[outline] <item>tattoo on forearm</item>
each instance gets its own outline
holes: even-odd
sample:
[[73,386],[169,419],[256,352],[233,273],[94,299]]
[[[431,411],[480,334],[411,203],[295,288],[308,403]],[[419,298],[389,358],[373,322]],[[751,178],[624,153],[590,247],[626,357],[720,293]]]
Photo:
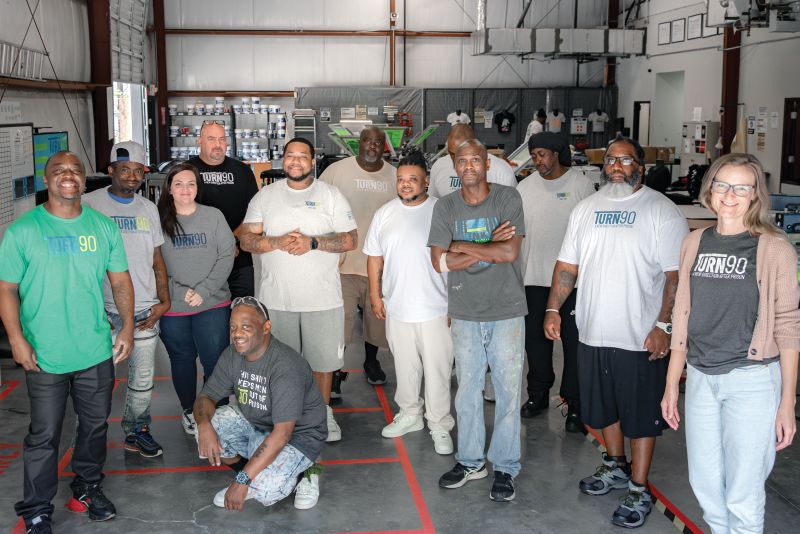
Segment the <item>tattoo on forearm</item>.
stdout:
[[678,282],[678,277],[668,275],[665,282],[661,313],[659,319],[670,323],[676,298]]
[[357,242],[357,230],[353,230],[347,233],[340,233],[330,236],[321,237],[317,238],[319,244],[318,249],[326,252],[337,253],[345,252],[352,249],[354,244]]
[[265,439],[258,447],[251,458],[255,458],[260,456],[261,455],[266,451],[268,447]]
[[554,307],[556,309],[560,309],[573,290],[577,279],[576,275],[566,270],[563,270],[558,273],[558,285],[551,289],[551,295],[554,294],[557,300]]

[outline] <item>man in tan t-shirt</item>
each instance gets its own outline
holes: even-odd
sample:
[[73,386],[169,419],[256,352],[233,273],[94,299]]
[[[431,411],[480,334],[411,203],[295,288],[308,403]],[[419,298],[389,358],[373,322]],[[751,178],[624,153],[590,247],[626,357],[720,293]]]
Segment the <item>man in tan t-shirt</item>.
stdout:
[[[360,135],[358,155],[334,163],[321,174],[320,180],[335,186],[342,192],[350,204],[359,230],[359,241],[356,249],[344,254],[340,264],[341,281],[345,312],[345,343],[350,344],[358,313],[357,306],[362,309],[365,355],[364,369],[368,382],[373,385],[385,384],[386,377],[377,358],[378,347],[388,348],[385,333],[384,322],[376,318],[371,312],[367,268],[367,259],[362,250],[367,230],[377,209],[395,197],[396,169],[382,159],[386,140],[384,132],[375,126],[363,129]],[[347,375],[339,371],[334,376],[331,398],[341,398],[341,383]]]

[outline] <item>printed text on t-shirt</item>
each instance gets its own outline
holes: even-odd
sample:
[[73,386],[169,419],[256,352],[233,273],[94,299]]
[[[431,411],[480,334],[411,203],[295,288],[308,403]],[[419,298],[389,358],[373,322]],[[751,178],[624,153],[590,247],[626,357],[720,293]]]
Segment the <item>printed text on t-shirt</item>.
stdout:
[[595,211],[594,223],[596,227],[618,227],[622,226],[627,227],[632,227],[635,222],[637,215],[637,211]]
[[734,255],[710,253],[699,254],[692,272],[692,276],[707,278],[744,280],[748,262],[747,257],[739,257]]
[[203,172],[201,174],[204,184],[209,185],[234,185],[234,178],[233,173],[229,172]]

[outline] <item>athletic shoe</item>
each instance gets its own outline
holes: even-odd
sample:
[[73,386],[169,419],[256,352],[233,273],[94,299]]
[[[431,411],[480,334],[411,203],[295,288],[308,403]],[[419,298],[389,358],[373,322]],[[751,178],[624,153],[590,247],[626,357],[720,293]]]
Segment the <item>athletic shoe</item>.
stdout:
[[[216,493],[213,499],[213,505],[223,508],[225,507],[225,496],[229,486],[227,486]],[[245,498],[245,502],[254,498],[248,489],[247,495]]]
[[449,455],[453,453],[454,448],[452,439],[450,433],[446,431],[440,431],[434,430],[430,432],[434,445],[434,449],[437,454],[444,455]]
[[341,402],[342,395],[341,388],[341,384],[347,380],[348,373],[340,370],[334,372],[333,376],[331,392],[330,396],[332,400],[331,403],[332,404]]
[[408,415],[400,413],[401,414],[396,415],[393,421],[382,429],[381,434],[384,438],[392,438],[399,437],[407,433],[422,430],[424,427],[424,423],[421,416]]
[[297,485],[295,489],[295,493],[294,508],[302,510],[307,510],[313,508],[317,503],[320,495],[319,482],[319,474],[312,474],[307,476],[303,476],[301,480]]
[[584,431],[583,423],[580,418],[578,404],[573,402],[567,402],[567,408],[565,424],[565,429],[567,432],[576,433]]
[[520,414],[522,418],[532,418],[542,413],[548,408],[549,402],[549,389],[541,392],[536,392],[530,396],[528,400],[521,406]]
[[497,502],[507,502],[512,501],[515,497],[514,481],[512,476],[507,473],[499,471],[494,471],[494,479],[490,494],[490,499]]
[[382,369],[379,360],[369,361],[364,363],[364,368],[368,383],[372,385],[382,385],[386,383],[386,375]]
[[602,453],[602,458],[603,464],[598,467],[595,474],[589,477],[582,479],[579,484],[580,491],[589,495],[603,495],[614,489],[626,489],[630,480],[630,467],[620,468],[616,461],[612,460],[606,453]]
[[157,457],[163,454],[163,449],[154,439],[150,433],[148,425],[143,424],[135,427],[134,432],[126,436],[124,446],[125,450],[137,452],[142,456],[146,458],[152,458]]
[[487,372],[485,376],[485,383],[483,393],[483,397],[485,401],[491,402],[495,402],[495,394],[494,387],[492,381],[492,372]]
[[468,467],[460,463],[456,463],[453,469],[452,469],[440,477],[439,486],[448,489],[455,489],[461,487],[471,480],[476,480],[484,478],[488,476],[488,472],[484,464],[477,468]]
[[27,534],[52,534],[52,526],[50,518],[47,514],[42,514],[32,519],[29,526],[26,531]]
[[114,518],[116,514],[116,510],[113,504],[103,493],[100,483],[88,484],[76,481],[73,481],[70,486],[74,496],[67,502],[66,507],[69,511],[78,512],[76,513],[88,512],[89,519],[93,521],[105,521]]
[[183,412],[182,423],[184,429],[187,434],[192,435],[197,435],[196,424],[195,419],[193,414],[191,410],[187,410]]
[[330,406],[326,406],[327,416],[327,423],[328,435],[325,442],[336,442],[341,440],[341,429],[337,423],[334,417],[332,409]]
[[653,507],[652,496],[646,487],[637,486],[631,481],[629,484],[628,494],[620,499],[620,504],[612,516],[612,523],[615,525],[628,528],[638,528],[644,524]]

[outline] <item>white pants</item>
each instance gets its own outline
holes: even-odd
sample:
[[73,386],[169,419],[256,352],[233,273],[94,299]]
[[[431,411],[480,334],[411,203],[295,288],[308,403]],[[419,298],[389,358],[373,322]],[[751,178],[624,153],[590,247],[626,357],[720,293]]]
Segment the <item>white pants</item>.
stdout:
[[389,347],[394,357],[397,387],[394,399],[403,415],[422,416],[423,401],[419,396],[424,373],[424,394],[425,416],[430,430],[450,431],[456,423],[450,413],[451,398],[450,391],[450,382],[453,359],[452,343],[446,315],[429,321],[412,323],[386,319],[386,331]]

